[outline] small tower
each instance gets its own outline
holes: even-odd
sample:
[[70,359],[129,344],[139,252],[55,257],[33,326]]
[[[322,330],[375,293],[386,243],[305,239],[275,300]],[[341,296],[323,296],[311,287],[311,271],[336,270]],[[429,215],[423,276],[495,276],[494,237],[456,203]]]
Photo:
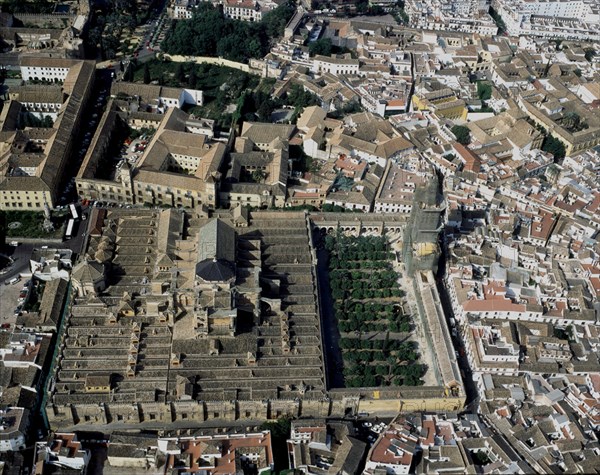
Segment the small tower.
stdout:
[[125,190],[130,192],[130,196],[134,196],[133,190],[132,177],[132,172],[130,164],[126,160],[122,162],[122,163],[118,171],[117,179],[121,184]]

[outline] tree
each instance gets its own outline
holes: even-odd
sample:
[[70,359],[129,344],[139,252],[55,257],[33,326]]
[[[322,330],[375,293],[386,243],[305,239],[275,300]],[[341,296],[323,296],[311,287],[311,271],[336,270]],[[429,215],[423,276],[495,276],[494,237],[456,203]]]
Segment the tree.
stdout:
[[403,7],[400,7],[397,14],[395,16],[396,21],[400,24],[403,25],[408,25],[410,20],[410,19],[408,15],[405,11]]
[[188,84],[190,88],[194,88],[196,87],[197,79],[196,72],[194,67],[192,67],[192,69],[189,75],[188,80]]
[[54,122],[50,115],[45,115],[42,120],[41,123],[41,127],[50,128],[53,126]]
[[260,122],[271,122],[271,115],[273,111],[273,107],[272,103],[269,99],[265,99],[267,100],[262,101],[259,106],[256,113]]
[[161,46],[166,53],[188,55],[220,56],[234,61],[247,62],[249,58],[262,57],[269,51],[271,39],[282,35],[286,25],[295,12],[294,2],[288,1],[264,15],[261,22],[253,23],[230,19],[223,15],[221,11],[208,2],[203,2],[196,8],[192,19],[178,21],[166,37]]
[[551,153],[554,157],[555,161],[564,158],[566,154],[566,150],[564,144],[559,140],[550,135],[547,135],[542,145],[542,150],[546,152]]
[[128,64],[124,72],[123,76],[123,80],[129,82],[133,82],[134,78],[134,67],[132,63]]
[[175,72],[175,78],[179,81],[180,85],[185,83],[185,71],[182,63],[178,63]]
[[264,170],[259,168],[252,172],[252,180],[257,183],[261,183],[266,177],[267,176]]
[[589,48],[585,49],[585,59],[589,62],[591,62],[595,55],[595,50],[592,48]]
[[332,52],[332,44],[330,38],[323,38],[309,44],[309,56],[313,56],[317,55],[330,56]]
[[475,465],[484,466],[490,463],[491,461],[486,453],[482,450],[478,450],[478,451],[473,453],[473,458]]
[[481,101],[485,101],[490,99],[492,96],[492,87],[489,83],[482,81],[478,81],[477,84],[477,90],[478,96]]
[[265,422],[260,426],[260,430],[267,430],[271,431],[273,452],[274,454],[274,472],[278,472],[285,469],[287,466],[287,440],[290,436],[291,426],[291,420],[288,418],[282,418],[274,422]]
[[469,145],[471,140],[470,137],[470,131],[468,127],[460,125],[456,125],[452,127],[451,132],[455,135],[457,142],[463,145]]
[[296,7],[295,2],[289,0],[273,10],[265,14],[262,19],[261,22],[264,27],[266,33],[270,38],[282,36],[286,26],[296,11]]
[[151,78],[150,71],[147,63],[144,65],[143,74],[143,80],[144,84],[148,84],[151,82]]
[[288,93],[285,99],[288,105],[294,106],[298,108],[303,108],[314,105],[318,105],[320,102],[317,96],[308,91],[305,91],[303,87],[297,84],[293,84]]

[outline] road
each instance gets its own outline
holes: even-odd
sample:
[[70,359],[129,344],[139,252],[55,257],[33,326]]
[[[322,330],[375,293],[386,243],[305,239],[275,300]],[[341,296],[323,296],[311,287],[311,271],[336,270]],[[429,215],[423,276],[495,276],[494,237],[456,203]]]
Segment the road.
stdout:
[[5,273],[0,274],[0,285],[4,285],[4,282],[13,278],[21,273],[29,270],[29,258],[33,249],[37,246],[33,244],[22,244],[17,247],[5,245],[4,247],[0,248],[0,253],[12,259],[13,263],[9,270]]
[[[457,358],[457,362],[463,377],[463,383],[465,388],[466,398],[465,409],[476,414],[479,402],[479,396],[477,388],[472,378],[472,372],[467,357],[459,352],[459,356]],[[450,323],[450,318],[454,318],[452,307],[443,281],[439,276],[443,274],[440,271],[436,280],[442,308],[446,317],[448,328],[451,328]],[[463,345],[460,336],[453,336],[452,338],[455,350],[458,352]],[[443,255],[440,261],[440,268],[443,268]]]
[[[22,273],[27,273],[30,271],[29,262],[32,252],[36,248],[47,245],[51,248],[71,249],[75,255],[80,255],[83,249],[85,243],[88,220],[80,220],[76,235],[70,240],[55,244],[45,243],[41,238],[39,243],[23,243],[16,247],[7,245],[0,247],[0,253],[13,259],[13,264],[7,272],[0,274],[0,285],[4,285],[4,282],[13,278]],[[88,207],[82,207],[82,213],[88,217],[90,210]],[[6,239],[11,241],[11,238]]]
[[74,140],[73,151],[66,168],[62,183],[64,188],[57,204],[62,207],[72,202],[76,202],[78,198],[74,181],[83,161],[97,128],[105,107],[109,93],[112,80],[111,74],[112,70],[104,69],[96,70],[94,87],[87,104],[81,122],[78,135]]

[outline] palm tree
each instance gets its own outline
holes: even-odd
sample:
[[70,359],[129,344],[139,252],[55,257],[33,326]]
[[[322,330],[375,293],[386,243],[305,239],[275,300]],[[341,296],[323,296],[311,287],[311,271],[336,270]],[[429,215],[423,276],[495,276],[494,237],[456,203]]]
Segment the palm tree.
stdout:
[[264,170],[259,168],[252,172],[252,180],[257,183],[261,183],[266,177],[266,174]]

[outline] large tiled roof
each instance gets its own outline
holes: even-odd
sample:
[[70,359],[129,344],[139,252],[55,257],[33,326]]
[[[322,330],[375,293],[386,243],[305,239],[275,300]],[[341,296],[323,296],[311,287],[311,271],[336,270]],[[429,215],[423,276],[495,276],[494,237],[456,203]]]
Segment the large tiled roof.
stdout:
[[279,124],[271,124],[251,122],[244,122],[241,135],[242,137],[246,137],[256,144],[267,144],[272,142],[278,138],[282,140],[288,140],[291,136],[295,128],[295,125]]

